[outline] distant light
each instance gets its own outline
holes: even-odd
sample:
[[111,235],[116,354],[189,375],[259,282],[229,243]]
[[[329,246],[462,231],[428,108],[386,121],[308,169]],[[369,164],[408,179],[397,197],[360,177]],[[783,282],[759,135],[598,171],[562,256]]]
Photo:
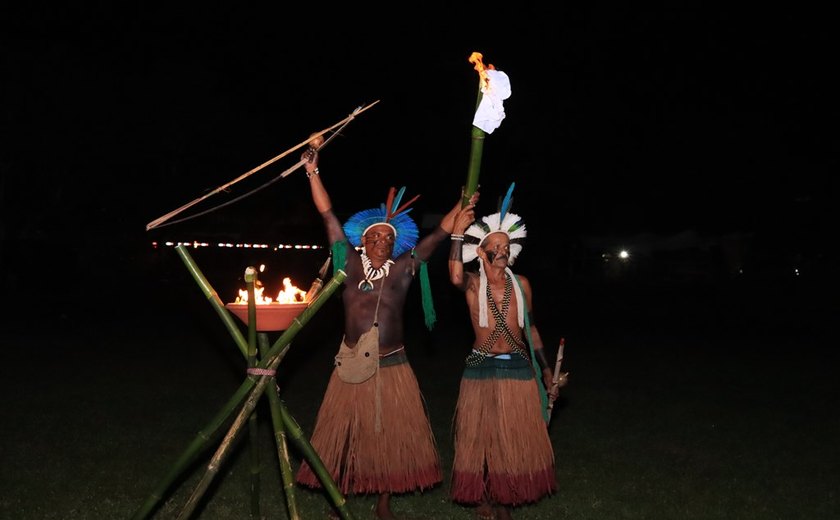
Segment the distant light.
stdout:
[[626,250],[621,250],[618,255],[620,259],[625,260],[629,259],[630,255],[630,253]]
[[[237,243],[221,242],[214,245],[218,248],[264,249],[283,250],[281,249],[314,250],[323,249],[323,246],[307,244],[278,244],[273,246],[268,244],[242,243]],[[180,245],[190,246],[194,248],[205,247],[210,247],[210,244],[206,242],[192,241],[174,242],[168,241],[161,244],[167,247],[174,247]],[[160,247],[160,243],[156,241],[152,241],[151,246],[156,249]]]

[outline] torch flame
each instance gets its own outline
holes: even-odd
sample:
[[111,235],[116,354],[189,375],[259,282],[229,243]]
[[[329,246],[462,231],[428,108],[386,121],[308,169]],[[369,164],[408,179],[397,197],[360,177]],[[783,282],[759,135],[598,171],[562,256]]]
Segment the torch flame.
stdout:
[[482,90],[486,89],[489,85],[489,77],[486,70],[495,70],[495,67],[491,63],[486,66],[483,63],[483,55],[478,52],[473,52],[468,59],[469,62],[474,64],[474,69],[478,72],[479,76],[480,86]]

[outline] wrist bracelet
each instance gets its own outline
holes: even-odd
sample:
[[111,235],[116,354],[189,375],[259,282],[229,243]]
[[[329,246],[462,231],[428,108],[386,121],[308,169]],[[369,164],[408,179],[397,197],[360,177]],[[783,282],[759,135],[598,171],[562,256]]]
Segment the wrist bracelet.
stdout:
[[456,241],[463,241],[464,239],[464,235],[462,234],[451,234],[450,237],[451,240]]
[[312,175],[319,175],[319,168],[316,167],[312,172],[306,171],[307,178],[311,178]]

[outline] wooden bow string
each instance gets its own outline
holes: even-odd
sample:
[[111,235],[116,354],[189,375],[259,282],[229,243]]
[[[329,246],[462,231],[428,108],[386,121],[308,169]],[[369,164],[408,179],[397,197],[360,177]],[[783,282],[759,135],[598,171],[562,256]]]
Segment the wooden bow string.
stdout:
[[[146,231],[163,226],[169,219],[204,200],[222,191],[295,151],[309,144],[312,140],[338,128],[338,130],[328,137],[321,146],[321,148],[327,144],[348,124],[357,116],[370,108],[379,102],[378,100],[366,106],[359,106],[347,117],[331,126],[311,135],[303,141],[273,158],[246,172],[235,179],[218,187],[210,192],[154,220],[146,225]],[[301,159],[294,165],[283,172],[279,176],[260,187],[223,204],[192,216],[168,223],[167,225],[193,218],[232,203],[243,198],[288,175],[303,165],[306,161]]]

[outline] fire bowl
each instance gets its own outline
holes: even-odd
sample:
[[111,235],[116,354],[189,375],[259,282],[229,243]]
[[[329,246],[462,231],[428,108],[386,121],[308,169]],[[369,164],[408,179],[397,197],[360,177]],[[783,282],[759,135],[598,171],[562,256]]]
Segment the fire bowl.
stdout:
[[[256,331],[280,331],[285,330],[290,326],[292,322],[308,305],[308,303],[272,303],[268,304],[256,304]],[[229,303],[224,306],[237,317],[246,325],[248,325],[248,303]]]

